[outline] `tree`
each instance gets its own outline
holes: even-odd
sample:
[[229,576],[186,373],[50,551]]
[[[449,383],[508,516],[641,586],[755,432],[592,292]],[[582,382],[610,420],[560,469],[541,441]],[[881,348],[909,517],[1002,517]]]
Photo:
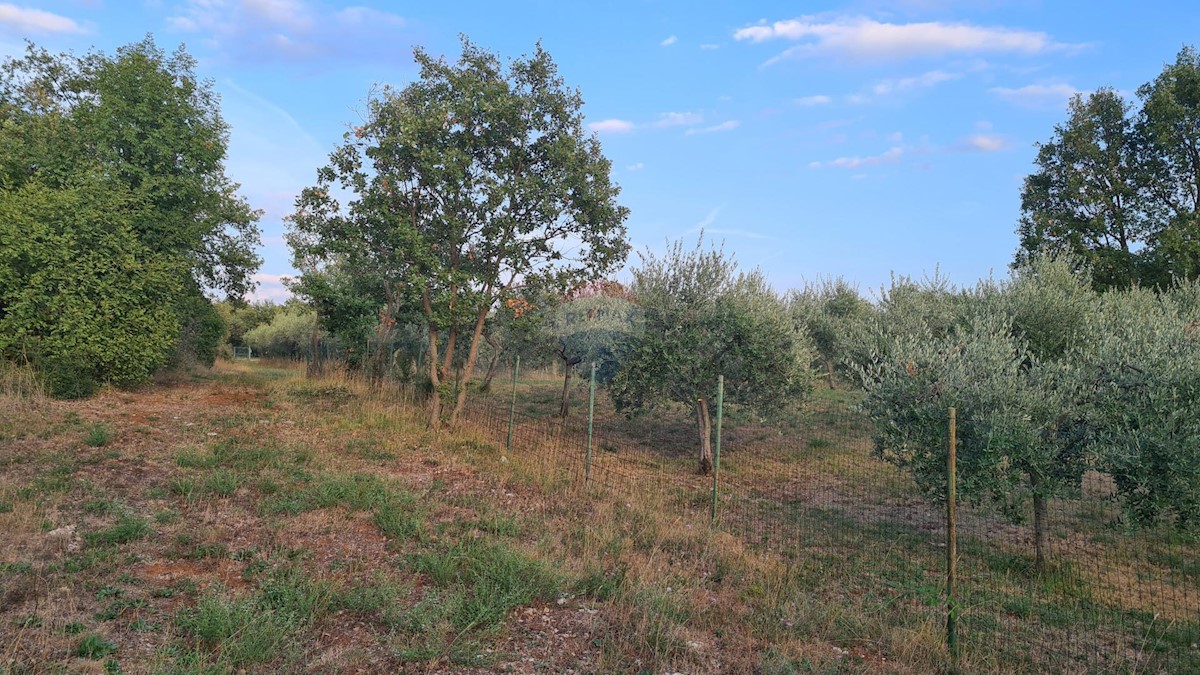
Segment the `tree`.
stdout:
[[1125,288],[1135,285],[1169,288],[1174,278],[1190,279],[1200,275],[1200,73],[1200,58],[1195,49],[1187,46],[1156,80],[1137,89],[1142,105],[1133,115],[1133,106],[1111,88],[1102,88],[1087,96],[1077,95],[1070,101],[1068,121],[1055,127],[1053,139],[1039,146],[1035,172],[1026,178],[1022,191],[1022,213],[1018,231],[1020,243],[1013,265],[1020,266],[1042,253],[1068,253],[1090,269],[1096,289]]
[[641,331],[641,313],[632,294],[622,285],[614,281],[600,280],[581,285],[570,291],[553,309],[551,318],[546,327],[554,343],[554,349],[563,366],[564,378],[559,414],[564,419],[569,416],[570,383],[573,373],[590,374],[591,365],[596,364],[596,380],[603,385],[610,383],[627,356],[633,342]]
[[703,474],[712,471],[710,403],[716,393],[718,376],[725,377],[725,400],[766,413],[803,398],[811,385],[812,350],[805,335],[795,330],[786,307],[767,284],[760,271],[738,272],[736,264],[719,249],[704,251],[701,242],[690,252],[677,241],[661,259],[648,252],[642,255],[640,267],[633,270],[632,294],[637,298],[644,317],[644,331],[611,385],[616,408],[629,414],[674,401],[694,410],[699,438],[698,470]]
[[[369,101],[367,122],[350,133],[318,175],[318,184],[300,194],[289,239],[297,255],[322,263],[336,258],[353,269],[364,269],[384,282],[385,316],[393,316],[406,305],[420,308],[428,337],[431,428],[441,424],[443,385],[451,372],[460,332],[471,336],[463,370],[469,376],[474,369],[489,313],[519,284],[538,278],[562,288],[606,274],[623,262],[628,250],[624,226],[627,210],[615,201],[619,191],[609,178],[610,165],[594,135],[583,134],[580,94],[566,87],[549,55],[538,46],[533,56],[502,63],[464,38],[461,57],[455,66],[415,49],[420,76],[401,91],[386,87]],[[465,404],[468,387],[461,386],[450,418],[453,425]],[[333,193],[336,187],[352,194],[344,209]]]
[[1032,502],[1036,561],[1040,569],[1049,557],[1049,499],[1076,491],[1087,465],[1086,425],[1079,406],[1081,386],[1074,369],[1090,339],[1088,328],[1097,303],[1087,278],[1074,272],[1071,260],[1038,259],[1018,270],[1007,284],[981,283],[961,306],[963,319],[941,334],[927,326],[890,337],[891,347],[860,372],[867,392],[864,406],[876,425],[876,450],[882,458],[909,470],[922,490],[932,499],[945,501],[948,408],[958,409],[958,493],[967,501],[995,500],[1014,518],[1022,512],[1018,504],[1023,495]]
[[316,325],[316,313],[301,306],[280,308],[269,323],[260,325],[245,333],[246,343],[262,356],[269,357],[294,359],[312,356],[312,337],[315,330],[321,337],[321,332]]
[[41,369],[53,395],[70,399],[90,395],[101,382],[132,386],[146,381],[165,362],[179,328],[173,305],[180,292],[180,277],[187,267],[175,259],[151,254],[139,241],[129,221],[127,201],[133,198],[117,186],[93,178],[73,188],[50,188],[33,182],[16,189],[0,188],[0,281],[0,355],[30,361]]
[[1145,188],[1155,204],[1157,222],[1151,238],[1149,255],[1156,275],[1145,284],[1166,288],[1175,279],[1195,279],[1200,273],[1200,56],[1194,47],[1185,47],[1154,81],[1142,86],[1137,93],[1144,103],[1137,124],[1144,150],[1140,151],[1145,165]]
[[1021,242],[1014,264],[1023,265],[1037,255],[1047,253],[1070,253],[1091,266],[1099,287],[1128,287],[1141,279],[1143,263],[1137,252],[1147,241],[1153,226],[1142,182],[1138,140],[1134,122],[1128,115],[1130,107],[1115,90],[1101,89],[1085,98],[1076,94],[1069,103],[1069,118],[1065,124],[1056,126],[1054,140],[1040,145],[1036,161],[1040,170],[1026,178],[1022,192],[1022,215],[1018,232]]
[[821,360],[829,388],[835,388],[835,369],[849,358],[854,345],[860,342],[872,311],[870,304],[860,296],[856,288],[842,278],[838,277],[806,285],[802,291],[790,293],[788,303],[799,329],[807,331]]
[[1112,477],[1124,507],[1134,523],[1145,525],[1167,520],[1184,527],[1200,526],[1200,336],[1197,332],[1200,303],[1200,284],[1194,281],[1176,287],[1162,296],[1143,289],[1105,296],[1090,328],[1094,343],[1080,360],[1079,368],[1084,387],[1089,438],[1100,469]]
[[[55,242],[52,236],[20,244],[7,238],[1,245],[10,260],[58,260],[59,251],[33,251],[29,245],[61,245],[74,252],[78,241],[87,241],[97,251],[128,251],[139,263],[117,265],[126,274],[145,273],[159,286],[145,295],[146,306],[126,305],[128,313],[111,316],[118,330],[131,329],[123,323],[145,315],[159,316],[161,291],[170,291],[172,317],[148,333],[156,344],[164,330],[171,330],[172,362],[212,362],[224,328],[205,292],[220,290],[238,298],[251,287],[251,275],[259,262],[252,249],[258,243],[257,212],[249,208],[224,173],[223,163],[228,135],[211,84],[196,79],[193,60],[181,49],[169,56],[148,39],[120,48],[114,57],[95,52],[83,57],[53,55],[30,44],[23,58],[6,60],[0,67],[0,185],[13,207],[31,209],[11,216],[19,220],[37,214],[58,214],[72,205],[84,207],[76,216],[51,215],[63,224],[57,235],[79,238]],[[0,315],[8,319],[7,357],[13,358],[18,341],[27,354],[43,352],[35,343],[66,339],[81,343],[109,329],[63,315],[39,319],[13,311],[0,299]],[[130,383],[145,378],[112,374],[112,356],[84,350],[77,355],[94,361],[77,363],[82,370],[113,381]],[[83,267],[89,252],[63,262],[61,285],[97,283],[96,270]],[[19,266],[2,271],[18,286],[38,287],[35,269]],[[162,285],[158,272],[167,268],[182,281]],[[129,288],[143,288],[148,279],[129,279]],[[78,190],[95,190],[94,200],[83,200]],[[120,212],[103,213],[97,203]],[[138,363],[168,363],[157,358]],[[53,297],[36,301],[53,304]]]

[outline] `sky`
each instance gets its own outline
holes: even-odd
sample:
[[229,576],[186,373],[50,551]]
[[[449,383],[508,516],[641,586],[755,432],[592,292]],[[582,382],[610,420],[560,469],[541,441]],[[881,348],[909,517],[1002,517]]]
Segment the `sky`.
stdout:
[[416,75],[412,48],[456,59],[460,34],[507,59],[526,55],[541,41],[568,85],[582,91],[587,129],[599,137],[630,215],[626,225],[635,251],[662,253],[670,240],[696,240],[702,230],[746,268],[760,267],[778,291],[839,275],[873,296],[895,274],[921,278],[938,272],[961,285],[1004,274],[1016,248],[1022,179],[1033,170],[1037,143],[1050,140],[1071,95],[1110,86],[1130,97],[1200,35],[1200,8],[1193,0],[1058,2],[1031,0],[851,0],[841,3],[636,1],[388,2],[377,0],[51,0],[0,4],[0,55],[19,55],[26,40],[54,51],[113,51],[148,34],[169,51],[183,44],[221,97],[221,113],[231,128],[226,170],[252,205],[264,211],[258,299],[286,299],[282,278],[295,273],[283,235],[296,198],[348,129],[362,122],[365,102],[376,85],[406,86]]

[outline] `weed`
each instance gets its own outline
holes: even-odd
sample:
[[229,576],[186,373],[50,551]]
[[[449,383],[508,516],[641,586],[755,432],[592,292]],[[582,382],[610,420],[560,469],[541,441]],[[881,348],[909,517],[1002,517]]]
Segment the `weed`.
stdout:
[[206,491],[221,497],[227,497],[233,494],[237,489],[241,482],[239,477],[235,474],[227,470],[222,469],[214,472],[204,479],[203,487]]
[[113,440],[113,432],[103,424],[97,423],[88,427],[84,436],[84,442],[87,446],[96,448],[106,446]]
[[90,545],[103,546],[123,544],[142,539],[149,535],[152,531],[149,525],[144,519],[127,514],[120,517],[116,524],[106,529],[95,532],[86,533],[83,540]]
[[98,659],[113,653],[116,651],[116,647],[113,643],[95,635],[87,635],[77,645],[74,651],[75,656],[92,659]]
[[463,631],[494,626],[506,617],[512,609],[539,599],[547,600],[556,596],[562,581],[540,562],[502,544],[468,540],[457,544],[443,552],[430,552],[419,554],[413,558],[414,568],[429,575],[438,586],[461,589],[464,598],[451,617],[455,627]]

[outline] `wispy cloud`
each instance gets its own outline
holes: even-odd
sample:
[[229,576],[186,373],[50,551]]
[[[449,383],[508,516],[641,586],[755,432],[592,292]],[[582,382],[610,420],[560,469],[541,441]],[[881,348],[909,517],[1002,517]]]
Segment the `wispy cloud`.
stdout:
[[613,118],[587,124],[589,130],[599,133],[627,133],[633,130],[635,126],[633,122],[626,120]]
[[1015,104],[1030,107],[1063,107],[1071,97],[1081,92],[1071,85],[1063,83],[1054,84],[1032,84],[1016,88],[1000,87],[992,87],[989,91],[1005,100]]
[[254,62],[308,62],[359,61],[395,57],[407,51],[407,45],[399,31],[407,26],[406,20],[398,15],[361,6],[353,6],[335,10],[308,0],[185,0],[176,13],[167,19],[168,27],[178,32],[198,34],[221,58]]
[[292,278],[286,275],[263,273],[256,273],[252,278],[258,285],[256,289],[249,294],[248,300],[255,301],[267,301],[282,302],[293,296],[283,282]]
[[883,165],[900,161],[906,152],[902,146],[896,146],[879,155],[867,156],[853,156],[841,157],[823,162],[818,161],[810,162],[808,166],[813,169],[828,168],[853,169]]
[[959,79],[963,75],[939,70],[932,70],[916,76],[882,80],[876,83],[872,88],[872,92],[878,96],[885,96],[893,94],[899,94],[916,90],[931,88],[943,82]]
[[1005,53],[1038,54],[1049,50],[1071,47],[1054,41],[1047,33],[999,27],[979,26],[967,23],[924,22],[908,23],[886,23],[863,17],[822,18],[810,16],[749,26],[736,30],[733,36],[736,40],[757,43],[775,40],[801,42],[767,61],[767,65],[786,59],[813,56],[837,56],[863,60],[883,60],[954,54]]
[[660,41],[660,46],[667,47],[676,44],[678,40],[676,35],[672,35]]
[[704,121],[703,114],[696,112],[665,112],[659,114],[656,119],[648,122],[637,122],[617,118],[607,119],[587,124],[588,129],[600,133],[628,133],[637,129],[663,129],[681,127],[695,127]]
[[959,144],[959,148],[965,150],[969,151],[990,153],[1002,151],[1011,148],[1011,143],[1007,138],[998,134],[982,133],[971,135],[963,139]]
[[722,45],[715,43],[705,43],[700,45],[700,49],[705,50],[714,50],[719,49]]
[[703,114],[692,112],[667,112],[660,114],[657,120],[650,124],[650,126],[661,128],[675,127],[680,126],[694,126],[703,122]]
[[632,172],[640,171],[645,168],[645,164],[641,162],[639,162],[626,166],[626,170]]
[[693,128],[686,131],[687,136],[731,131],[737,129],[740,125],[739,120],[729,120],[719,124],[702,128]]
[[825,95],[811,95],[794,99],[795,104],[804,107],[808,107],[826,105],[832,103],[832,97]]
[[75,21],[67,17],[41,10],[22,7],[7,3],[0,3],[0,29],[19,34],[86,33],[85,29]]
[[746,238],[760,240],[774,240],[776,237],[752,231],[739,229],[705,229],[706,234],[713,234]]

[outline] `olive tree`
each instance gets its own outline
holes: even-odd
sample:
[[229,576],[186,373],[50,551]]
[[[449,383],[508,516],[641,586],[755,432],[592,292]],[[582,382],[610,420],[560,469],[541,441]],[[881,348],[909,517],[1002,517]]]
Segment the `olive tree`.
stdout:
[[876,450],[882,458],[910,470],[921,489],[934,500],[945,500],[948,409],[955,406],[958,414],[958,492],[968,501],[995,500],[1013,516],[1021,513],[1014,500],[1025,494],[1032,504],[1036,562],[1044,567],[1049,557],[1049,499],[1076,491],[1088,465],[1086,424],[1080,405],[1081,383],[1075,368],[1089,343],[1088,327],[1097,307],[1088,279],[1075,273],[1069,260],[1038,259],[1020,270],[1006,283],[982,282],[973,292],[956,299],[960,319],[944,330],[914,322],[920,328],[893,335],[881,355],[859,371],[867,392],[864,407],[876,425]]
[[587,374],[595,364],[597,383],[609,385],[642,330],[640,308],[635,304],[633,295],[621,284],[606,279],[582,285],[569,292],[554,308],[545,326],[564,371],[564,378],[560,404],[559,416],[565,418],[569,416],[570,384],[573,374]]
[[1136,524],[1151,524],[1165,519],[1188,528],[1200,524],[1200,334],[1196,333],[1200,320],[1197,303],[1200,287],[1193,281],[1160,296],[1142,289],[1106,295],[1091,327],[1095,343],[1081,361],[1080,370],[1085,387],[1090,438],[1100,468],[1112,478],[1125,510]]
[[703,250],[701,239],[693,250],[685,249],[682,242],[675,242],[662,258],[648,252],[641,255],[641,265],[633,270],[632,292],[640,306],[644,322],[641,334],[610,387],[617,408],[627,414],[673,402],[691,408],[696,418],[699,444],[698,470],[707,474],[712,468],[711,402],[717,391],[718,376],[725,376],[725,400],[765,412],[803,398],[811,387],[813,351],[806,335],[796,331],[786,306],[770,287],[760,271],[738,272],[736,263],[719,249]]
[[[539,278],[563,288],[604,275],[622,264],[628,251],[624,223],[628,211],[616,202],[619,189],[610,179],[610,166],[595,136],[584,134],[580,93],[567,87],[549,55],[539,45],[532,56],[504,63],[464,38],[461,57],[455,65],[415,49],[419,78],[400,91],[387,86],[370,99],[364,124],[354,129],[319,172],[317,185],[303,190],[291,220],[290,242],[297,256],[313,263],[313,270],[335,259],[382,280],[385,302],[380,319],[386,324],[407,305],[421,312],[428,342],[429,425],[438,428],[442,414],[443,385],[447,383],[460,334],[470,340],[462,370],[470,377],[478,357],[488,317],[517,284]],[[454,424],[465,404],[468,387],[461,386],[449,419]]]
[[830,389],[835,388],[835,370],[848,359],[855,345],[861,343],[873,310],[869,302],[862,298],[854,286],[840,277],[807,284],[802,290],[789,293],[788,303],[793,313],[798,329],[807,331],[819,356]]

